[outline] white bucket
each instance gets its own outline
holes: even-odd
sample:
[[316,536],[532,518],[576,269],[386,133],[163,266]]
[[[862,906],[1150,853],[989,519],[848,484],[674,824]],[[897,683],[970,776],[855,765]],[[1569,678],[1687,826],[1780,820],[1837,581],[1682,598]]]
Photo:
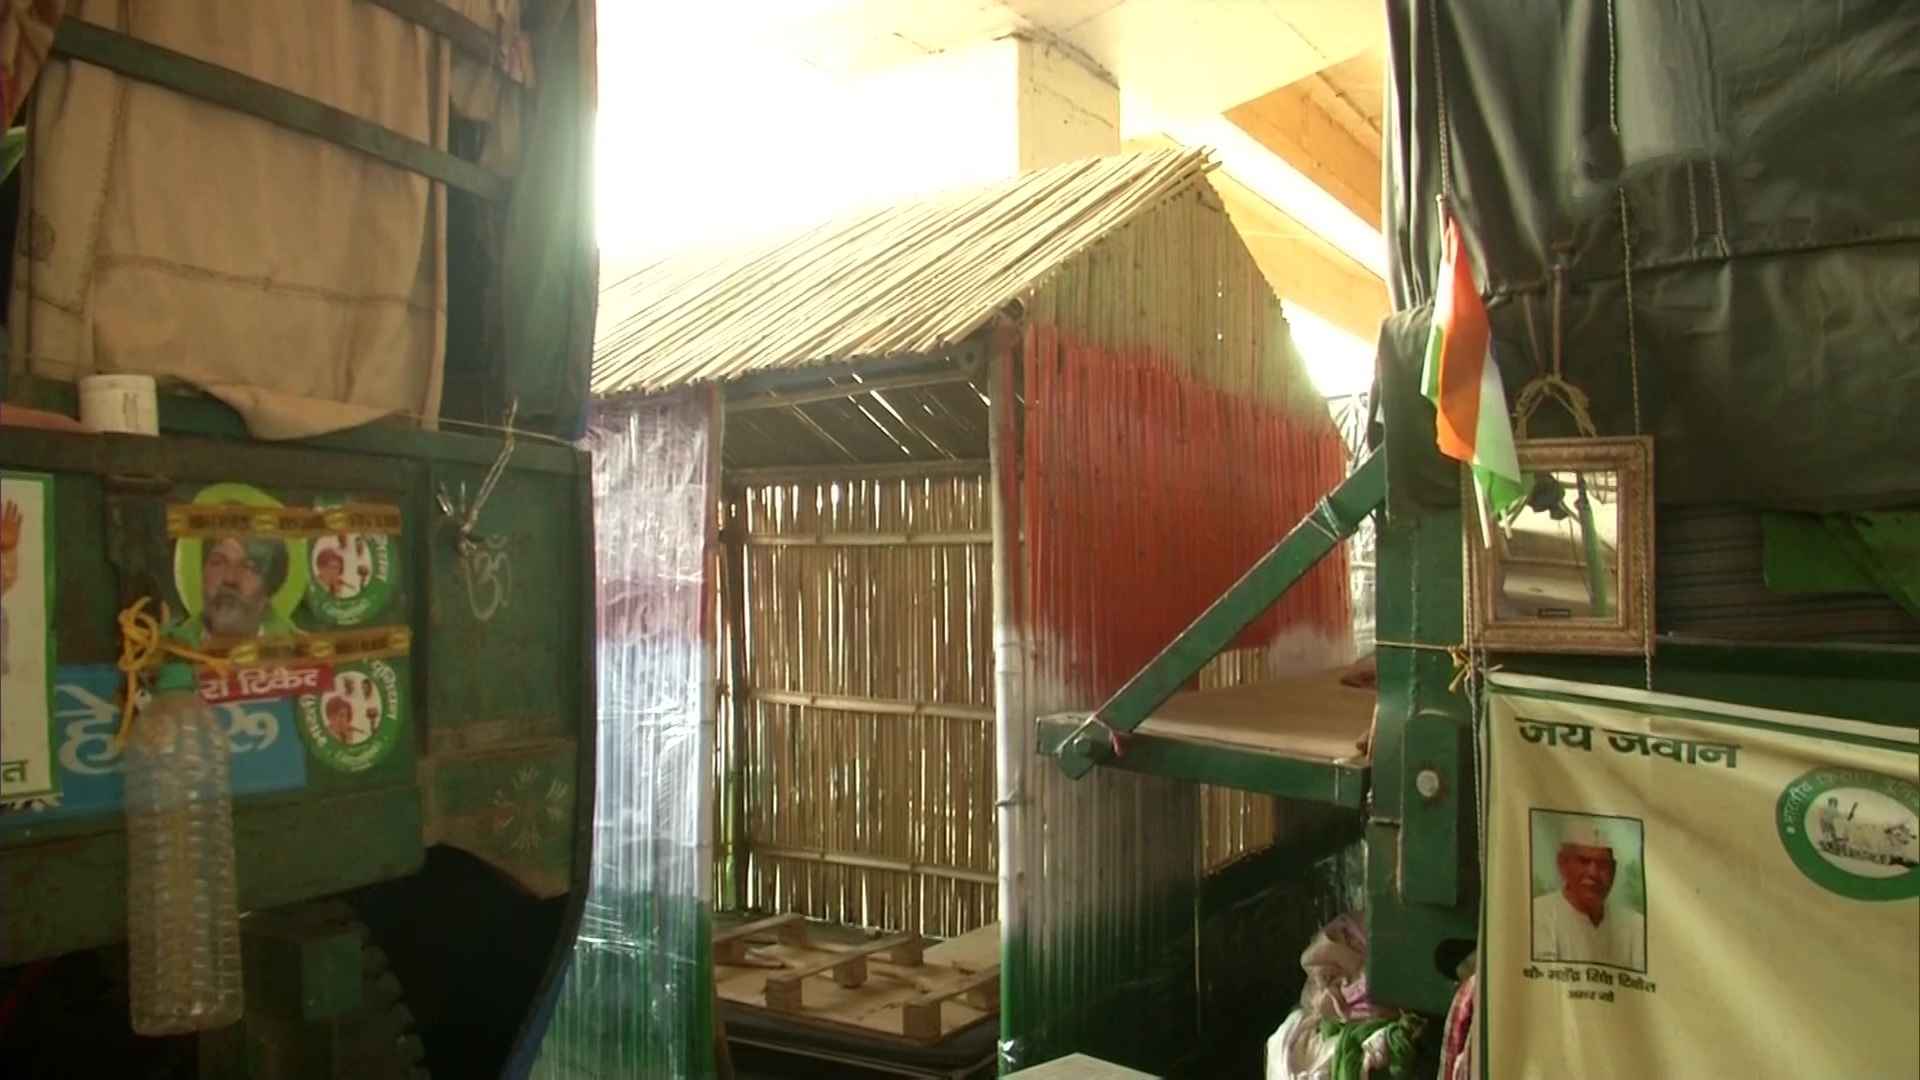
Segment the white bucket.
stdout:
[[79,380],[80,422],[98,431],[153,436],[159,435],[156,382],[152,376],[116,374],[90,376]]

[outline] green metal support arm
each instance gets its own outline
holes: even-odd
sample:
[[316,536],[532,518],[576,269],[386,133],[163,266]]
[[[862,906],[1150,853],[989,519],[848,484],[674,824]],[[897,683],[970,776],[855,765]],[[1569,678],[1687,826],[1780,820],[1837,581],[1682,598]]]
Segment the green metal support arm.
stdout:
[[1082,778],[1097,765],[1114,757],[1112,741],[1130,734],[1229,645],[1232,641],[1340,543],[1351,537],[1365,519],[1385,502],[1385,452],[1377,448],[1297,526],[1149,663],[1058,746],[1056,762],[1069,777]]

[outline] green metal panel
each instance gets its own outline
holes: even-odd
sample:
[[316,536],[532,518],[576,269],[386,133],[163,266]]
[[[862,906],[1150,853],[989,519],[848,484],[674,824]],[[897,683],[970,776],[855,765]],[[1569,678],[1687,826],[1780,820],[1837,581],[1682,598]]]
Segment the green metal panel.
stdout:
[[1457,986],[1452,965],[1474,948],[1478,935],[1478,912],[1469,906],[1444,907],[1407,903],[1398,896],[1398,885],[1405,872],[1397,858],[1403,847],[1400,827],[1390,823],[1370,822],[1367,829],[1367,891],[1366,914],[1368,938],[1367,972],[1369,996],[1377,1002],[1438,1016],[1445,1014]]
[[[567,890],[579,845],[580,732],[593,686],[581,677],[591,637],[590,578],[576,553],[587,551],[585,457],[563,447],[521,443],[480,518],[482,529],[505,539],[522,602],[505,601],[492,626],[474,617],[454,531],[442,525],[431,478],[475,482],[501,453],[498,440],[374,428],[302,444],[263,444],[231,437],[218,409],[169,398],[162,407],[169,427],[196,426],[219,437],[88,436],[10,429],[5,440],[5,465],[55,476],[52,516],[58,544],[55,633],[60,664],[111,664],[120,649],[114,615],[130,593],[153,592],[172,577],[163,506],[187,484],[239,480],[297,498],[345,490],[393,502],[402,511],[400,578],[391,604],[414,633],[411,660],[403,675],[410,719],[390,756],[355,773],[325,767],[307,753],[304,787],[237,799],[235,824],[241,904],[257,911],[417,871],[427,843],[444,842],[471,849],[529,888],[548,896]],[[0,962],[10,963],[108,944],[124,936],[125,850],[119,817],[110,813],[40,824],[14,819],[0,835],[0,889],[9,910],[0,924]]]
[[[1382,1002],[1444,1014],[1456,984],[1442,962],[1451,949],[1464,953],[1477,935],[1477,875],[1472,869],[1473,837],[1468,808],[1475,806],[1469,745],[1470,712],[1466,698],[1453,688],[1455,671],[1447,649],[1462,641],[1461,517],[1456,513],[1436,515],[1416,522],[1388,517],[1378,532],[1377,671],[1378,691],[1373,748],[1373,802],[1368,835],[1369,991]],[[1435,798],[1422,794],[1420,773],[1431,770],[1438,785]]]
[[66,18],[55,36],[54,51],[59,55],[210,102],[341,145],[449,185],[491,199],[503,198],[511,191],[509,181],[478,166],[355,115],[240,73],[74,18]]
[[448,844],[474,854],[504,872],[537,896],[554,896],[568,891],[575,837],[578,753],[573,739],[553,739],[539,744],[492,747],[477,752],[432,755],[423,763],[422,776],[432,842]]
[[1413,716],[1405,726],[1403,743],[1404,781],[1408,786],[1400,798],[1403,811],[1400,836],[1401,898],[1407,903],[1449,908],[1467,903],[1472,890],[1466,879],[1473,869],[1463,865],[1463,854],[1472,850],[1472,752],[1468,728],[1448,716],[1425,713]]
[[[430,669],[451,676],[432,680],[428,693],[433,718],[428,744],[436,751],[463,752],[507,741],[528,741],[565,735],[573,723],[576,696],[570,689],[579,666],[581,609],[552,601],[567,596],[576,581],[575,566],[588,544],[571,509],[572,488],[537,474],[507,472],[481,507],[473,546],[462,549],[457,521],[438,515],[429,542],[431,582],[427,647]],[[435,464],[430,477],[434,496],[446,491],[454,507],[478,501],[487,467]],[[505,662],[477,666],[472,660],[487,654]]]
[[360,1004],[362,984],[362,942],[354,928],[309,926],[287,913],[273,912],[249,916],[242,924],[248,1006],[279,1016],[308,1020],[328,1019],[344,1015]]
[[[1383,454],[1372,453],[1303,521],[1094,714],[1107,728],[1122,735],[1131,733],[1250,625],[1384,502],[1386,466]],[[1093,724],[1059,747],[1056,759],[1067,776],[1078,778],[1114,756],[1106,734]]]
[[[306,793],[266,805],[243,805],[235,813],[235,848],[241,910],[271,908],[415,872],[423,861],[421,805],[415,789],[403,787],[317,799]],[[0,851],[0,896],[6,897],[7,917],[0,921],[0,963],[5,965],[102,946],[126,938],[126,844],[118,819],[95,820],[41,833],[9,836]]]

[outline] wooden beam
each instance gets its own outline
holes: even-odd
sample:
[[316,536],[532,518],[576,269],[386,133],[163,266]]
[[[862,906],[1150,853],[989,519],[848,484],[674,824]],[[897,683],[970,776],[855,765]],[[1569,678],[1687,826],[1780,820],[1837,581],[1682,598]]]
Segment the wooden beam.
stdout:
[[737,964],[743,963],[748,953],[749,938],[771,934],[783,945],[806,945],[809,939],[808,928],[802,915],[789,913],[777,915],[741,925],[714,935],[712,939],[714,963]]
[[[1361,115],[1331,73],[1320,73],[1292,83],[1227,111],[1225,117],[1378,230],[1382,222],[1382,178],[1380,142],[1374,119]],[[1372,138],[1362,138],[1359,132],[1371,132]]]
[[903,1033],[910,1038],[929,1040],[938,1039],[943,1033],[942,1005],[951,999],[962,998],[967,1006],[980,1012],[997,1013],[1000,976],[999,964],[995,964],[939,989],[926,991],[903,1004]]
[[823,957],[769,975],[765,981],[764,999],[769,1010],[790,1013],[800,1012],[802,1005],[802,988],[806,979],[828,972],[838,986],[849,989],[864,985],[868,976],[868,958],[884,952],[892,964],[902,967],[920,967],[923,963],[925,942],[919,935],[910,933],[882,938],[833,952]]

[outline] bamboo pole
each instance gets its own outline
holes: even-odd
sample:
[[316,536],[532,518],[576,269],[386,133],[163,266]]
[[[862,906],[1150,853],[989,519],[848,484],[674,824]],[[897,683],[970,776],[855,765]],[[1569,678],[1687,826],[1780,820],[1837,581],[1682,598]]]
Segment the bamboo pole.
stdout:
[[913,718],[932,718],[987,722],[995,720],[995,710],[991,708],[933,701],[916,701],[842,695],[832,695],[764,689],[752,692],[752,700],[770,704],[846,712],[872,716],[893,716]]
[[995,542],[992,531],[900,532],[832,532],[822,531],[811,534],[773,534],[750,535],[745,539],[748,545],[759,547],[889,547],[989,545]]
[[773,395],[735,398],[728,401],[726,407],[729,413],[735,414],[843,399],[871,393],[917,389],[971,382],[978,374],[973,366],[962,363],[949,370],[921,374],[877,377],[854,383],[841,383]]
[[727,523],[722,536],[725,555],[725,628],[728,645],[728,676],[726,690],[730,725],[727,759],[722,763],[728,789],[723,794],[729,811],[723,838],[728,854],[725,870],[728,887],[726,910],[739,910],[745,905],[747,865],[740,848],[747,833],[747,794],[744,770],[748,717],[753,691],[750,674],[746,623],[747,601],[746,558],[744,539],[747,528],[747,501],[743,490],[730,489],[727,500]]
[[982,476],[987,472],[989,461],[977,458],[955,458],[866,465],[808,466],[778,466],[732,470],[729,475],[736,484],[746,487],[805,485]]
[[923,878],[933,878],[989,885],[995,884],[998,879],[995,873],[939,865],[892,857],[813,848],[803,849],[756,844],[753,853],[758,857],[789,860],[857,869],[901,873]]
[[[715,819],[714,762],[717,739],[718,679],[716,670],[719,602],[713,578],[721,563],[718,485],[721,480],[725,421],[722,392],[717,386],[706,390],[707,439],[703,494],[704,500],[702,568],[708,579],[702,585],[701,622],[701,719],[696,740],[694,791],[697,799],[694,809],[696,844],[700,868],[694,876],[695,899],[710,910],[713,901],[714,829]],[[726,1071],[731,1072],[730,1056],[725,1053],[727,1039],[723,1015],[718,1006],[717,984],[710,963],[700,971],[709,984],[711,1032],[718,1071],[720,1057],[726,1057]]]
[[1002,928],[1003,970],[1019,972],[1025,968],[1014,962],[1013,950],[1025,948],[1026,890],[1027,769],[1032,755],[1029,718],[1026,712],[1024,643],[1014,601],[1020,554],[1016,542],[1018,513],[1012,351],[1017,335],[1010,329],[997,336],[989,382],[989,517],[993,543],[991,572],[995,717],[998,917]]

